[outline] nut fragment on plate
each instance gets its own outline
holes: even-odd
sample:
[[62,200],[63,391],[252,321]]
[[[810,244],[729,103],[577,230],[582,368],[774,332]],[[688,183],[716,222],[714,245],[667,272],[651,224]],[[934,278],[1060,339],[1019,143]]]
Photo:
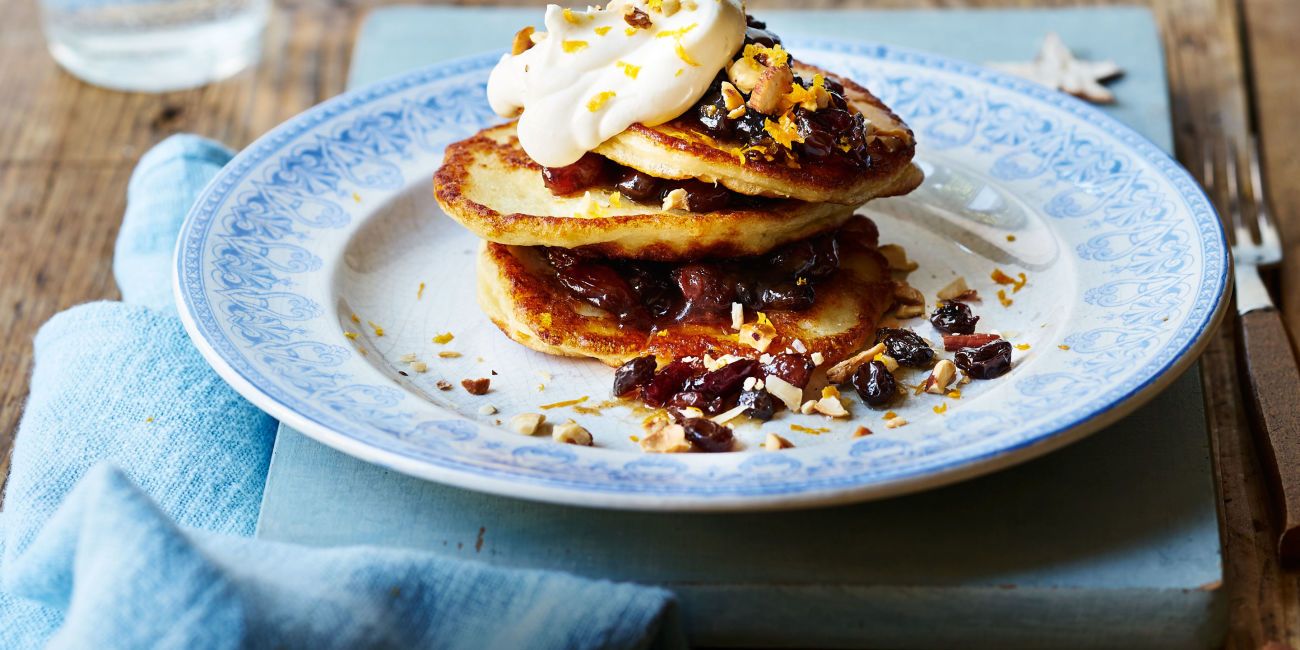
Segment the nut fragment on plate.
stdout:
[[817,412],[827,416],[836,418],[847,417],[850,415],[839,398],[839,391],[833,386],[826,386],[823,390],[822,397],[815,402],[813,409]]
[[794,446],[790,441],[774,433],[768,433],[763,447],[768,451],[776,451],[782,449],[794,448]]
[[802,398],[802,389],[790,383],[776,375],[769,375],[765,380],[765,390],[770,394],[783,402],[788,409],[792,412],[799,412]]
[[446,391],[452,390],[453,386],[451,383],[445,380],[439,380],[436,384],[439,390]]
[[937,292],[936,297],[941,300],[954,300],[970,291],[964,276],[959,276]]
[[471,394],[476,395],[482,395],[488,392],[490,385],[490,378],[478,378],[476,379],[464,379],[461,383],[464,389]]
[[954,363],[946,359],[942,359],[936,364],[926,382],[925,391],[929,393],[942,395],[946,392],[948,387],[956,377],[957,369]]
[[908,271],[912,271],[918,269],[918,263],[907,259],[906,251],[903,247],[896,244],[887,244],[877,247],[880,254],[885,257],[891,270]]
[[559,442],[584,446],[593,446],[593,439],[590,432],[572,420],[569,420],[564,423],[557,426],[553,429],[552,436],[553,440]]
[[513,416],[510,420],[510,425],[513,430],[523,435],[533,435],[538,432],[545,420],[545,416],[537,413],[524,413]]
[[684,453],[691,451],[691,445],[685,436],[685,430],[680,424],[670,424],[659,428],[640,440],[639,445],[643,451],[651,453]]
[[831,383],[840,384],[847,382],[860,366],[872,360],[876,355],[881,354],[885,351],[884,343],[878,343],[872,347],[838,363],[827,370],[827,378]]
[[859,426],[856,431],[852,434],[851,438],[858,438],[873,434],[872,431],[868,428],[864,426]]
[[662,210],[667,210],[676,209],[685,211],[689,211],[689,207],[686,190],[681,188],[676,188],[666,194],[663,199],[662,206]]
[[535,29],[531,26],[527,26],[517,32],[513,39],[511,54],[518,55],[526,51],[532,47],[534,43],[531,37]]
[[885,421],[885,427],[892,429],[897,428],[903,426],[907,424],[907,420],[906,420],[900,416],[898,416]]

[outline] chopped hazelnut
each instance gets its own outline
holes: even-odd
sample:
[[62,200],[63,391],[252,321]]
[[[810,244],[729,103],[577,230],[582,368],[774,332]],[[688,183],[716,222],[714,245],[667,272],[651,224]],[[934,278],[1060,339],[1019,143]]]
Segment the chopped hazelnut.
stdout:
[[652,24],[648,14],[636,7],[629,5],[625,10],[623,17],[626,23],[633,28],[642,29],[649,28]]
[[813,362],[814,366],[821,366],[824,362],[824,355],[820,352],[813,352],[810,356],[810,360]]
[[643,451],[651,453],[682,453],[691,451],[691,444],[686,440],[684,427],[677,424],[671,424],[660,428],[641,439],[639,444]]
[[744,315],[743,304],[734,302],[731,305],[731,323],[733,329],[738,330],[744,325]]
[[411,369],[418,373],[423,373],[427,371],[427,364],[423,362],[418,362],[418,361],[410,364]]
[[953,300],[969,291],[965,278],[962,276],[955,279],[936,293],[936,297],[942,300]]
[[531,37],[535,30],[532,26],[527,26],[517,32],[513,39],[511,55],[518,55],[530,49],[534,44]]
[[896,308],[894,313],[897,318],[911,318],[924,315],[924,307],[920,305],[901,305]]
[[836,384],[844,384],[860,366],[872,360],[875,356],[884,352],[885,347],[882,342],[872,347],[832,366],[827,372],[828,380]]
[[687,200],[687,194],[684,188],[676,188],[663,197],[662,209],[666,210],[677,209],[689,211],[689,206]]
[[564,423],[554,428],[552,435],[553,440],[559,442],[584,446],[593,446],[593,439],[589,431],[577,424],[573,420],[569,420]]
[[738,336],[738,342],[761,352],[766,352],[775,338],[777,332],[770,324],[762,323],[745,323],[740,329]]
[[727,113],[727,117],[734,120],[743,117],[746,112],[746,106],[743,105],[731,110]]
[[415,353],[407,353],[399,356],[398,361],[402,363],[411,363],[415,361],[417,357]]
[[729,112],[745,105],[745,99],[738,89],[729,82],[723,81],[720,86],[721,95],[724,101],[724,106]]
[[735,61],[728,70],[728,79],[740,92],[751,92],[756,86],[763,70],[755,62],[747,58],[742,58]]
[[925,300],[924,295],[917,289],[906,282],[896,280],[893,283],[893,294],[896,299],[904,305],[925,305]]
[[816,408],[817,402],[813,400],[807,400],[799,407],[799,412],[806,415],[812,414]]
[[904,248],[896,244],[886,244],[878,247],[877,249],[886,259],[891,270],[910,271],[915,270],[918,266],[916,262],[907,259],[906,252]]
[[482,395],[488,392],[490,383],[490,378],[480,378],[476,379],[466,379],[461,382],[464,389],[471,394],[476,395]]
[[763,447],[768,451],[776,451],[782,449],[794,448],[794,445],[786,439],[774,433],[768,433]]
[[852,434],[851,438],[858,438],[873,434],[872,433],[871,430],[864,426],[859,426],[856,431]]
[[791,90],[793,82],[793,73],[787,64],[778,66],[769,66],[761,72],[747,103],[750,108],[765,114],[773,114],[779,106],[782,100]]
[[447,391],[452,390],[453,386],[451,383],[445,380],[440,380],[435,384],[439,389],[443,391]]
[[885,421],[885,427],[892,429],[897,428],[903,426],[907,424],[906,420],[900,416],[901,417],[895,417]]
[[954,363],[946,358],[938,362],[932,370],[930,376],[926,382],[925,391],[929,393],[942,395],[947,392],[949,386],[956,376],[957,369]]
[[659,12],[663,14],[666,17],[670,17],[679,11],[681,5],[680,0],[662,0],[658,6]]
[[765,390],[770,394],[782,401],[791,412],[798,412],[802,398],[802,390],[786,381],[780,377],[775,375],[770,375],[765,380]]
[[513,416],[510,420],[510,425],[513,430],[523,435],[533,435],[537,433],[545,419],[545,415],[534,413],[524,413]]
[[479,413],[485,415],[491,415],[497,413],[497,409],[494,405],[490,404],[483,404],[478,410]]

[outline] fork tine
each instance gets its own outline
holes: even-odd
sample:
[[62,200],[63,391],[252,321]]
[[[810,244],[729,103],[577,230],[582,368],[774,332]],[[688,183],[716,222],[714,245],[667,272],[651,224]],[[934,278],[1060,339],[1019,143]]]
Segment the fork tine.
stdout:
[[1227,190],[1227,206],[1232,222],[1234,234],[1234,244],[1239,245],[1252,243],[1254,238],[1246,225],[1241,210],[1238,182],[1237,149],[1233,143],[1227,143],[1224,161],[1224,179]]
[[1257,137],[1252,135],[1250,139],[1249,161],[1250,165],[1250,182],[1255,205],[1256,219],[1262,245],[1267,248],[1280,250],[1280,236],[1268,209],[1268,202],[1263,189],[1259,143]]

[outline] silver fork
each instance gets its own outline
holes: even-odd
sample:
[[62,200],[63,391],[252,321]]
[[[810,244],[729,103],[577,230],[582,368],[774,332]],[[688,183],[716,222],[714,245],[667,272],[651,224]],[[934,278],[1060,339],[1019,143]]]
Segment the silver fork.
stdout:
[[1221,211],[1231,219],[1230,237],[1234,263],[1236,302],[1239,318],[1238,339],[1240,360],[1247,382],[1256,424],[1256,441],[1265,471],[1269,476],[1282,521],[1277,550],[1283,563],[1300,562],[1300,372],[1283,322],[1260,276],[1259,267],[1274,265],[1282,260],[1280,237],[1269,213],[1261,175],[1258,141],[1252,136],[1249,143],[1247,170],[1255,219],[1252,228],[1243,211],[1243,198],[1239,190],[1238,152],[1234,145],[1228,144],[1223,159],[1223,176],[1219,176],[1214,162],[1218,147],[1209,147],[1206,158],[1206,179],[1214,179],[1212,185],[1224,187],[1227,205],[1220,205]]

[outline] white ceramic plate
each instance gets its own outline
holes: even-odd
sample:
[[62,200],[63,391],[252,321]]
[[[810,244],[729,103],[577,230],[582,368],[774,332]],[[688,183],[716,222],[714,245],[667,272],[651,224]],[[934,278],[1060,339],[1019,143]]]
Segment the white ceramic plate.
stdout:
[[[910,395],[893,407],[910,424],[886,430],[881,414],[851,397],[852,420],[784,414],[769,422],[738,424],[739,453],[646,455],[632,442],[644,415],[624,406],[604,406],[598,414],[542,406],[586,397],[585,408],[606,401],[613,371],[597,363],[536,354],[506,339],[475,306],[473,260],[478,240],[442,214],[432,199],[430,179],[446,145],[497,121],[484,100],[485,80],[498,55],[480,56],[412,72],[338,97],[297,116],[245,149],[206,189],[182,229],[176,257],[176,292],[180,312],[199,349],[225,379],[259,407],[309,436],[359,458],[427,479],[516,497],[602,507],[673,510],[737,510],[848,502],[924,489],[1005,467],[1062,446],[1114,421],[1156,394],[1193,361],[1223,309],[1228,255],[1220,225],[1200,189],[1175,162],[1133,131],[1070,97],[983,68],[933,55],[869,45],[818,40],[790,43],[801,58],[866,83],[914,127],[926,182],[907,197],[871,202],[864,211],[879,223],[883,241],[902,244],[921,267],[910,280],[929,296],[959,274],[982,294],[980,331],[997,330],[1018,346],[1012,371],[999,379],[963,385],[960,399]],[[584,449],[511,432],[497,424],[520,412],[544,412],[552,422],[572,418],[592,431],[598,446]],[[473,397],[459,387],[461,378],[491,377],[491,393]],[[772,454],[759,446],[768,431],[789,438],[796,448]],[[1018,293],[989,280],[994,268],[1028,280]],[[410,352],[429,367],[419,374],[398,358]],[[933,341],[939,338],[923,319],[908,323]],[[865,424],[874,434],[852,440],[851,433]],[[445,331],[456,337],[444,345],[431,340]],[[793,430],[791,425],[826,430],[816,435]],[[903,381],[917,383],[926,375],[914,370]],[[1006,288],[1008,307],[994,296]]]

